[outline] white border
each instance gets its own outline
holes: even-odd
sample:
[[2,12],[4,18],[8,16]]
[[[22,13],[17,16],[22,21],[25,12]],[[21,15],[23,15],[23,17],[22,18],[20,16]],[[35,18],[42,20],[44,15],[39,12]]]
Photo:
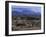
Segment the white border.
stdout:
[[[12,34],[21,34],[32,33],[41,33],[45,30],[43,30],[44,28],[44,24],[43,26],[44,23],[44,19],[43,21],[44,17],[44,12],[43,14],[44,10],[43,12],[44,7],[43,9],[44,6],[39,4],[31,4],[19,3],[9,3],[9,35]],[[11,20],[12,16],[11,7],[12,5],[21,6],[38,6],[39,7],[40,5],[41,9],[41,30],[34,30],[22,31],[12,31],[11,27],[12,29],[12,18]]]

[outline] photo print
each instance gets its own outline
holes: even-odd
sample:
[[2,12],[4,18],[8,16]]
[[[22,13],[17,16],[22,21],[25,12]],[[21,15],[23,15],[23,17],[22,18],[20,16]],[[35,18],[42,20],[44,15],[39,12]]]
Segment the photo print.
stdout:
[[41,7],[33,6],[19,6],[13,5],[12,8],[12,31],[16,31],[19,30],[17,31],[22,30],[40,30],[41,28]]

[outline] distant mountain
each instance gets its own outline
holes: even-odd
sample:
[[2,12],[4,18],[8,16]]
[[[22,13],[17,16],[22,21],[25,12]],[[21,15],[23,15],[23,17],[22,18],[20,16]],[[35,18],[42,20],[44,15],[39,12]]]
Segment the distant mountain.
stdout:
[[40,16],[42,14],[40,12],[36,12],[30,9],[26,8],[17,8],[12,10],[12,15],[15,16]]

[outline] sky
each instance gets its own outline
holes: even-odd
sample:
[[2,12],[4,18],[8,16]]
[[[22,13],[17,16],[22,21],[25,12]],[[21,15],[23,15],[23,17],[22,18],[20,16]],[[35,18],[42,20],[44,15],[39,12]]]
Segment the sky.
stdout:
[[12,11],[13,15],[22,15],[20,16],[25,15],[29,15],[27,16],[35,15],[36,16],[41,14],[41,7],[33,6],[12,6]]

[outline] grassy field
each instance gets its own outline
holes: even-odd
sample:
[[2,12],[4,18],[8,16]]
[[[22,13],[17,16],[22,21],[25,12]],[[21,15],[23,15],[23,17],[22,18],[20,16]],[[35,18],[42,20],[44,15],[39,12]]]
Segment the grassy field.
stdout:
[[41,29],[41,18],[39,17],[17,17],[13,16],[12,19],[12,31],[16,31],[27,30],[37,30]]

